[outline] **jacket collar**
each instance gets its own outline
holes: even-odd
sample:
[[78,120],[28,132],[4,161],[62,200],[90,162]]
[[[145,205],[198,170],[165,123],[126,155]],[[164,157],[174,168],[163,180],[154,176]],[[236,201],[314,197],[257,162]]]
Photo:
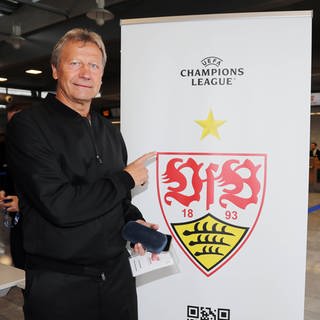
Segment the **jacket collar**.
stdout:
[[[58,100],[54,94],[48,93],[48,94],[45,99],[47,105],[53,108],[60,113],[63,114],[68,117],[76,119],[80,119],[85,118],[80,115],[80,114],[63,103],[59,100]],[[92,118],[92,110],[90,109],[89,113]]]

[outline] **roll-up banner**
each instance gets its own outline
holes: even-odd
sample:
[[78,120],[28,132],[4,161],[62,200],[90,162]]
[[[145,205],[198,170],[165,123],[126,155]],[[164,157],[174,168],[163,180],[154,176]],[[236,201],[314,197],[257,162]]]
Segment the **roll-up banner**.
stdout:
[[176,265],[146,273],[137,277],[139,308],[139,320],[302,320],[304,313],[308,189],[312,11],[295,11],[189,16],[122,20],[121,25],[121,129],[127,144],[130,161],[149,151],[157,151],[157,157],[148,164],[149,183],[134,190],[133,203],[139,207],[147,220],[159,224],[159,231],[173,236],[170,250]]

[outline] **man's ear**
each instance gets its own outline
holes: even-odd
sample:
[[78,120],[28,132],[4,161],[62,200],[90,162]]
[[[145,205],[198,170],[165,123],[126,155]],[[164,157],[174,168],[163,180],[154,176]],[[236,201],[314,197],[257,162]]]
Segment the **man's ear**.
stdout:
[[57,68],[53,65],[51,65],[52,71],[52,76],[56,81],[58,78]]

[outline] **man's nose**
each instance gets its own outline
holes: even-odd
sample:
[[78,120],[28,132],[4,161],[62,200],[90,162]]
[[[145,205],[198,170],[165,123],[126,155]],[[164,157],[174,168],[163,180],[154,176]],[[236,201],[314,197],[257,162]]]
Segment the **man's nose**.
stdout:
[[79,72],[80,77],[86,78],[90,78],[91,77],[91,73],[90,66],[86,64],[82,64]]

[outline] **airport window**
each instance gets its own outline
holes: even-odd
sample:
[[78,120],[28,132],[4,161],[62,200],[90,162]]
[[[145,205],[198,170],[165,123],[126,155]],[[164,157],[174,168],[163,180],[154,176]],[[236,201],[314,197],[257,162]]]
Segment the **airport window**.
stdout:
[[14,95],[27,96],[31,96],[32,94],[30,90],[18,89],[12,88],[0,87],[0,93],[10,94]]

